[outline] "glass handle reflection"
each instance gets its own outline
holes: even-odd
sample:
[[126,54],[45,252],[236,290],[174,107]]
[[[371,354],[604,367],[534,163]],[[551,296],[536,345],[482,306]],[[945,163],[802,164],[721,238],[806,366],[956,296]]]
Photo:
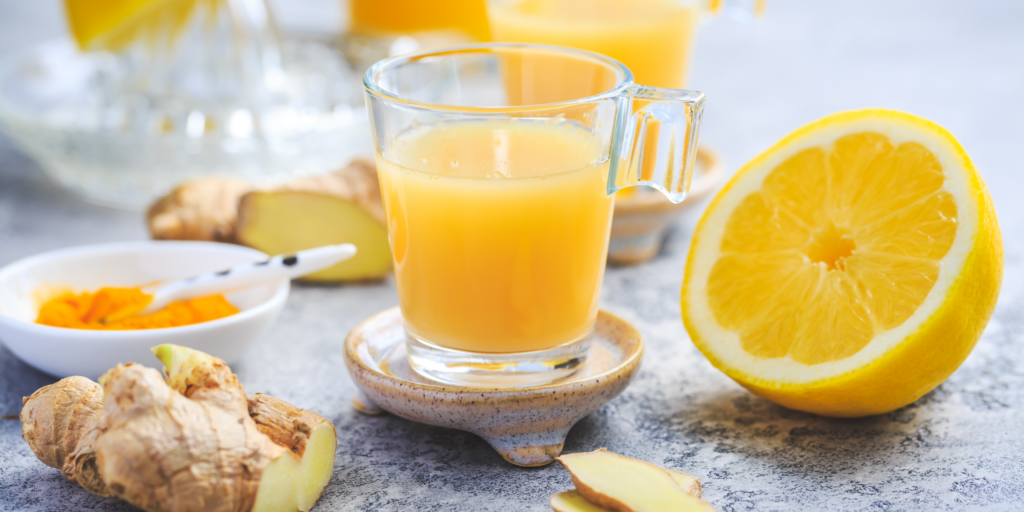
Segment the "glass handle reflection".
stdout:
[[705,99],[705,94],[694,91],[633,86],[620,100],[616,130],[621,134],[613,155],[609,183],[609,193],[631,186],[646,185],[661,191],[674,203],[681,203],[686,197],[690,183],[697,150],[697,143]]

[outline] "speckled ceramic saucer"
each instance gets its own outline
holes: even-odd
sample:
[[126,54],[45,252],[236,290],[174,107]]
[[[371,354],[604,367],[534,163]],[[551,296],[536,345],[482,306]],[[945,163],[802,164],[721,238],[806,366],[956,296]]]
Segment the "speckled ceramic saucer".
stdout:
[[599,312],[590,354],[581,370],[565,380],[543,386],[513,389],[446,386],[430,381],[411,370],[407,361],[405,346],[406,337],[399,308],[392,308],[369,318],[350,332],[345,343],[345,362],[350,375],[361,392],[353,401],[357,409],[370,414],[386,411],[413,421],[472,432],[483,438],[509,462],[523,466],[538,466],[551,463],[561,452],[566,435],[576,422],[616,397],[628,384],[638,369],[643,350],[643,341],[637,329],[625,320],[604,311]]
[[724,163],[715,150],[702,143],[698,148],[689,194],[684,202],[674,205],[661,193],[651,188],[641,187],[634,194],[616,197],[608,257],[609,262],[618,265],[635,265],[649,260],[657,254],[668,229],[679,215],[696,205],[705,197],[711,193],[721,180],[725,172]]

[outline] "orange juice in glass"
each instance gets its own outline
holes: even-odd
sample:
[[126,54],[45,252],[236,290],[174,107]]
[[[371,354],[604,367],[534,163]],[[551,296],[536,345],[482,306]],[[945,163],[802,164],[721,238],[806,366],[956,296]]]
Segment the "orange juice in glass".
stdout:
[[411,131],[398,142],[401,149],[380,160],[378,168],[385,206],[388,212],[404,319],[414,335],[454,349],[475,352],[510,352],[544,350],[585,337],[595,319],[613,202],[606,192],[607,158],[602,158],[601,139],[575,124],[545,120],[514,119],[505,121],[461,121]]
[[[409,339],[406,346],[411,367],[431,380],[464,385],[511,386],[539,385],[571,375],[584,362],[595,322],[616,190],[638,184],[654,185],[678,202],[686,196],[704,95],[690,91],[656,89],[635,85],[628,69],[605,56],[570,49],[510,44],[482,44],[392,58],[371,66],[364,79],[401,309]],[[635,139],[645,137],[655,156],[634,154]],[[652,173],[640,177],[637,162],[650,160]],[[660,122],[660,130],[638,130],[646,122]],[[641,98],[649,104],[634,113],[632,100]]]

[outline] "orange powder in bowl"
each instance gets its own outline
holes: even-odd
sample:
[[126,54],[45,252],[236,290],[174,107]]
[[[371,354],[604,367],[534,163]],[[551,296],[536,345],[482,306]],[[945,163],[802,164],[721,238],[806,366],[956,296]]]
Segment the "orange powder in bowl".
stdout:
[[62,295],[49,300],[41,308],[35,323],[57,327],[98,330],[120,330],[164,328],[196,324],[229,316],[239,312],[222,294],[170,303],[166,308],[146,316],[134,316],[152,300],[152,296],[143,292],[140,288],[127,288],[105,287],[95,292],[74,293]]

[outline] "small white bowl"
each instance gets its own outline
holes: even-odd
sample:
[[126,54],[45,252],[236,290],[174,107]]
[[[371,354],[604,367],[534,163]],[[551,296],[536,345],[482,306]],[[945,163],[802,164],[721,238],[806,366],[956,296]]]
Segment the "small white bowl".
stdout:
[[119,363],[136,362],[155,367],[159,365],[149,348],[164,343],[173,343],[204,351],[231,363],[258,340],[280,313],[288,297],[291,283],[287,280],[254,287],[225,295],[241,312],[218,320],[186,326],[157,329],[114,331],[98,331],[53,327],[34,323],[45,290],[91,291],[106,286],[131,287],[223,269],[246,262],[262,261],[269,256],[259,251],[236,245],[206,242],[143,241],[84,246],[53,251],[23,259],[0,269],[0,341],[23,361],[40,370],[59,377],[79,375],[95,379]]

